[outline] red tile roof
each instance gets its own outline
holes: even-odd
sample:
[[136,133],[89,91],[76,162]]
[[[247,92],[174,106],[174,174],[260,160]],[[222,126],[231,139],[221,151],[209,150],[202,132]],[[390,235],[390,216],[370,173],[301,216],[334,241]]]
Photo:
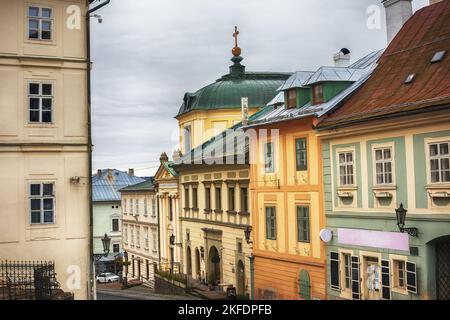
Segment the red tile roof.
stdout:
[[[439,3],[428,6],[418,11],[406,23],[381,57],[378,65],[369,79],[347,102],[330,114],[324,116],[318,124],[317,128],[331,127],[379,118],[385,116],[398,116],[405,114],[430,110],[438,107],[445,108],[450,112],[450,0],[445,0]],[[431,60],[435,52],[447,50],[445,57],[441,62],[431,64]],[[409,85],[404,83],[409,74],[416,74],[414,81]]]

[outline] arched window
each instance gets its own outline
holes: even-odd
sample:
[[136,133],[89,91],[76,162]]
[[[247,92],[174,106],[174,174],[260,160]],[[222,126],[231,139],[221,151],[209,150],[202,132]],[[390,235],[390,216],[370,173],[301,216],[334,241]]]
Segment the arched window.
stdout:
[[299,277],[299,294],[301,299],[307,300],[311,300],[311,290],[310,277],[308,271],[304,270],[301,270]]

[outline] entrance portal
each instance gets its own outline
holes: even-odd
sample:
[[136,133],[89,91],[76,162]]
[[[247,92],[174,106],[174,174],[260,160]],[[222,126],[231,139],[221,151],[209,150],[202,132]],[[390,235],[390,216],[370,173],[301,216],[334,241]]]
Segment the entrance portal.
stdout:
[[213,245],[210,249],[209,254],[209,279],[208,279],[211,284],[216,285],[220,283],[221,276],[220,263],[221,261],[219,253],[216,247]]

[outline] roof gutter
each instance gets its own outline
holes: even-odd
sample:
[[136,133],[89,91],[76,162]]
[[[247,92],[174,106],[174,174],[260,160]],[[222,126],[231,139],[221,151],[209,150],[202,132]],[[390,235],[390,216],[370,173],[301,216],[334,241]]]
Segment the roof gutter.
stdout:
[[94,254],[93,231],[93,198],[92,175],[92,171],[93,167],[92,162],[92,151],[93,147],[92,142],[92,119],[91,115],[92,93],[92,84],[91,67],[92,63],[91,58],[90,15],[90,14],[109,4],[111,0],[106,0],[106,1],[95,7],[87,11],[86,16],[86,44],[87,66],[87,109],[88,131],[88,161],[89,185],[88,189],[89,195],[89,258],[88,256],[89,265],[88,296],[90,300],[96,300],[95,283],[95,274],[94,260],[93,258]]

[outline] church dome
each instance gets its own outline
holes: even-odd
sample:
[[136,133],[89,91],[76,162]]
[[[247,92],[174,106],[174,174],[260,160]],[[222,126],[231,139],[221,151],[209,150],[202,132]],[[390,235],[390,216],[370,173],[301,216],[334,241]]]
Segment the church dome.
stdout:
[[277,93],[277,89],[290,77],[291,73],[261,72],[246,72],[244,67],[240,62],[244,59],[240,56],[235,56],[230,60],[234,63],[230,68],[230,72],[219,79],[215,82],[200,89],[194,93],[186,93],[183,100],[183,103],[178,113],[177,118],[192,111],[202,111],[226,109],[241,109],[241,97],[249,97],[249,108],[264,107]]

